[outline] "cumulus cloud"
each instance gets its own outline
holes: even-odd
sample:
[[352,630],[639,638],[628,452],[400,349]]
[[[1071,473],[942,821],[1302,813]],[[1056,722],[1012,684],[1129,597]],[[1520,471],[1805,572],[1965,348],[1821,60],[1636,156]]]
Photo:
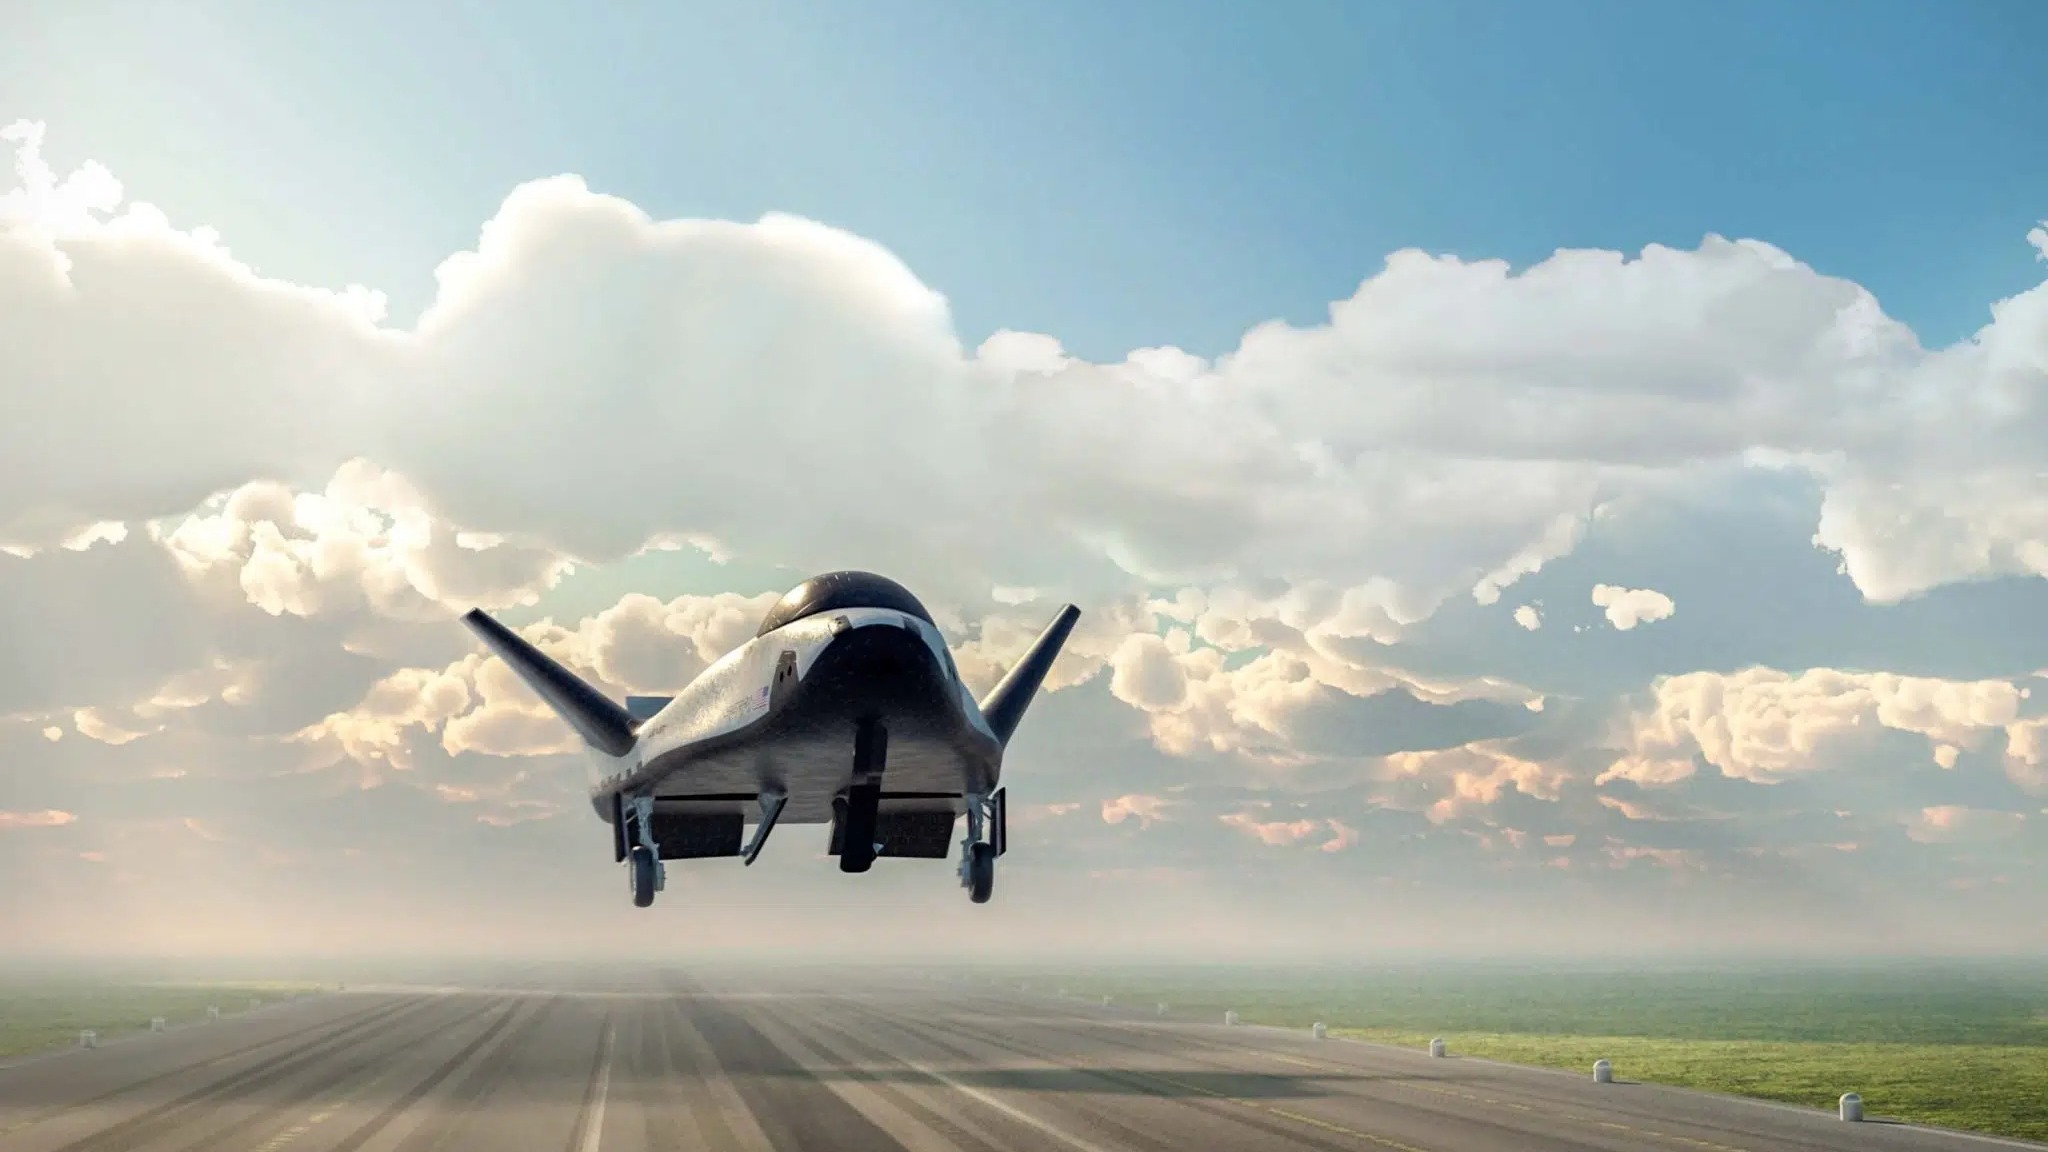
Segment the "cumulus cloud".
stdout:
[[[405,668],[385,677],[356,706],[327,716],[295,734],[294,740],[324,751],[327,763],[349,760],[369,771],[368,781],[382,780],[382,769],[410,770],[422,740],[434,736],[446,754],[474,753],[528,758],[579,751],[579,738],[497,657],[475,652],[441,668]],[[519,630],[526,639],[612,695],[672,693],[754,633],[761,617],[780,594],[683,596],[666,601],[635,592],[570,628],[545,620]]]
[[251,604],[271,614],[309,615],[364,608],[403,619],[442,620],[476,606],[492,608],[531,604],[574,569],[567,557],[545,548],[524,547],[490,536],[466,532],[435,516],[415,487],[402,476],[360,459],[346,462],[320,492],[295,492],[284,484],[258,480],[212,498],[203,509],[155,531],[187,572],[200,579],[218,576],[239,588]]
[[[61,177],[42,159],[40,126],[12,127],[21,185],[0,199],[12,439],[0,440],[0,530],[21,546],[72,538],[93,526],[180,514],[211,494],[261,479],[312,486],[361,456],[406,478],[402,503],[536,551],[493,559],[472,595],[532,587],[564,555],[600,563],[664,538],[709,541],[729,554],[819,569],[853,556],[971,601],[995,586],[1108,592],[1137,581],[1252,593],[1274,582],[1314,593],[1311,624],[1337,638],[1396,635],[1462,589],[1484,600],[1575,547],[1594,508],[1612,495],[1763,453],[1815,470],[1831,487],[1818,538],[1876,598],[2005,571],[2039,571],[2031,395],[2048,292],[2013,297],[1970,345],[1930,354],[1858,285],[1822,276],[1766,243],[1709,238],[1695,249],[1560,253],[1530,269],[1401,251],[1317,326],[1262,325],[1214,363],[1166,348],[1099,365],[1070,356],[1047,334],[1010,333],[964,350],[943,297],[877,244],[803,219],[659,220],[566,176],[517,187],[467,250],[439,266],[437,296],[412,330],[389,327],[376,293],[317,289],[260,278],[208,232],[180,229],[95,165]],[[361,564],[432,599],[443,560],[420,558],[416,522],[387,507],[391,526],[273,508],[229,537],[243,577],[274,611],[308,607],[322,573]],[[772,429],[776,460],[764,460],[754,429]],[[917,452],[874,453],[881,441],[920,444]],[[1925,408],[1927,396],[1980,398]]]
[[1498,803],[1508,792],[1547,802],[1556,802],[1573,773],[1565,765],[1528,760],[1509,751],[1498,742],[1477,742],[1454,749],[1397,753],[1384,759],[1391,788],[1382,799],[1392,805],[1421,810],[1432,823],[1446,823]]
[[2031,691],[2004,680],[1956,681],[1819,668],[1796,673],[1758,667],[1733,673],[1699,672],[1659,679],[1645,704],[1626,716],[1620,740],[1627,751],[1601,778],[1665,785],[1693,776],[1697,756],[1728,777],[1769,784],[1830,767],[1829,749],[1882,730],[1916,734],[1938,746],[1973,749],[1989,734],[2003,732],[2012,746],[2012,759],[2029,764],[2039,723],[2022,719],[2020,710]]
[[[1153,601],[1144,613],[1127,616],[1129,628],[1167,626],[1164,634],[1130,630],[1107,656],[1111,694],[1145,713],[1156,746],[1175,755],[1211,753],[1245,755],[1283,766],[1327,751],[1327,744],[1346,741],[1360,754],[1461,743],[1519,723],[1500,720],[1492,706],[1510,703],[1534,711],[1541,695],[1515,683],[1489,678],[1440,678],[1409,672],[1395,665],[1386,646],[1330,633],[1316,622],[1327,618],[1307,597],[1288,597],[1265,603],[1186,591],[1173,602]],[[1445,736],[1463,726],[1463,736]]]
[[1595,606],[1603,608],[1610,624],[1618,630],[1628,631],[1642,624],[1654,623],[1668,618],[1675,612],[1675,604],[1668,596],[1651,589],[1630,589],[1614,585],[1598,584],[1591,591],[1591,601]]
[[1530,605],[1521,605],[1514,610],[1513,617],[1518,625],[1528,631],[1536,631],[1541,628],[1542,622],[1539,610]]

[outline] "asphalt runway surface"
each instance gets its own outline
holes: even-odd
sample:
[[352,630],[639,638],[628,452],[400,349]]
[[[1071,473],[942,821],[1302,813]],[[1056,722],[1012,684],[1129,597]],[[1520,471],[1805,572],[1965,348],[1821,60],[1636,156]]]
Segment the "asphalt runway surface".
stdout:
[[1672,1152],[1797,1152],[2040,1147],[1662,1088],[1542,1071],[1263,1029],[1188,1022],[944,978],[690,972],[444,987],[359,987],[0,1067],[0,1152],[620,1152],[826,1149],[849,1152],[1279,1150],[1414,1152],[1547,1152],[1656,1149]]

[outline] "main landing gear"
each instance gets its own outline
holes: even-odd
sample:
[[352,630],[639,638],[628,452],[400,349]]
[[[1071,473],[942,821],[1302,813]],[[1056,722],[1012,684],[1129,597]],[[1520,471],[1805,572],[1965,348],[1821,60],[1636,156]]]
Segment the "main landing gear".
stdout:
[[967,834],[962,843],[961,885],[969,891],[970,899],[976,904],[987,903],[992,896],[997,858],[1006,851],[1006,790],[999,789],[991,795],[971,794],[967,796]]
[[881,848],[877,841],[882,774],[887,761],[888,729],[877,719],[863,719],[856,728],[852,779],[845,798],[842,819],[839,864],[842,873],[861,873],[869,871]]
[[615,859],[628,863],[628,877],[634,905],[642,908],[651,906],[657,893],[665,887],[665,867],[651,832],[653,805],[652,797],[627,797],[614,793],[613,802]]

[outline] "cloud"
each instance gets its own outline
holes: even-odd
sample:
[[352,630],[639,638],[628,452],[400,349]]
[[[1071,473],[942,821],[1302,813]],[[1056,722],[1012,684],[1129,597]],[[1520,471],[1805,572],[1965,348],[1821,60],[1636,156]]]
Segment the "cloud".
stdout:
[[[23,187],[0,194],[0,626],[0,782],[37,810],[0,815],[9,830],[79,813],[64,835],[5,837],[0,916],[43,939],[93,939],[106,921],[159,939],[356,940],[406,907],[424,939],[617,939],[604,830],[589,821],[576,738],[452,617],[482,604],[610,694],[671,692],[751,633],[770,600],[807,571],[853,565],[889,571],[928,598],[977,691],[994,684],[1064,600],[1086,610],[1006,768],[1019,823],[1060,842],[1014,862],[1005,900],[1043,895],[1048,925],[1136,923],[1088,872],[1168,884],[1225,923],[1342,893],[1379,917],[1407,890],[1413,927],[1567,906],[1635,931],[1673,882],[1713,877],[1729,906],[1698,930],[1749,929],[1792,906],[1788,876],[1847,884],[1828,856],[1928,886],[1984,881],[1960,846],[2031,825],[1999,804],[2048,789],[2048,723],[2025,690],[2032,604],[2007,577],[2048,573],[2042,506],[2044,290],[2002,301],[1973,340],[1927,351],[1862,289],[1746,239],[1623,254],[1566,250],[1528,268],[1399,251],[1317,324],[1262,324],[1214,360],[1163,347],[1091,363],[1046,334],[1008,331],[964,347],[943,296],[876,243],[804,219],[660,220],[567,176],[521,185],[438,275],[438,294],[414,326],[394,327],[368,289],[327,290],[260,277],[205,229],[180,229],[92,164],[62,176],[42,162],[40,128],[13,128]],[[750,869],[748,902],[815,890],[808,849]],[[1617,632],[1667,620],[1652,645],[1554,615],[1599,579],[1591,598]],[[909,872],[873,881],[907,907],[926,898]],[[1691,502],[1722,518],[1655,524],[1655,511]],[[678,867],[676,883],[719,891],[710,872]],[[1768,521],[1771,549],[1735,532]]]
[[1885,730],[1917,735],[1940,747],[1974,748],[1990,733],[2001,732],[2014,743],[2013,760],[2028,764],[2037,723],[2022,720],[2020,708],[2032,691],[2001,680],[1964,682],[1820,668],[1796,673],[1753,667],[1737,673],[1699,672],[1659,679],[1645,705],[1626,715],[1620,740],[1627,751],[1600,779],[1626,779],[1646,784],[1669,784],[1692,776],[1697,756],[1732,778],[1768,784],[1830,767],[1829,753]]
[[[1452,679],[1417,676],[1391,663],[1386,646],[1370,641],[1352,643],[1309,622],[1323,617],[1314,607],[1285,602],[1264,604],[1187,592],[1172,608],[1181,618],[1162,635],[1130,631],[1108,656],[1111,694],[1146,713],[1155,744],[1171,754],[1223,753],[1248,755],[1280,766],[1331,750],[1333,743],[1362,756],[1408,748],[1443,747],[1523,729],[1536,694],[1521,686],[1484,677]],[[1133,627],[1175,620],[1155,601],[1150,615],[1131,619]]]
[[1320,851],[1327,853],[1339,852],[1354,846],[1359,842],[1359,831],[1339,820],[1331,819],[1328,824],[1334,836],[1320,846]]
[[1954,805],[1943,805],[1923,809],[1906,822],[1907,836],[1918,843],[1934,844],[2002,839],[2017,833],[2025,823],[2025,816],[2019,813],[1983,810]]
[[1290,821],[1260,821],[1250,813],[1230,813],[1219,818],[1222,823],[1243,830],[1268,846],[1280,847],[1289,846],[1302,842],[1325,828],[1324,821],[1309,819]]
[[1382,798],[1386,803],[1424,812],[1432,823],[1446,823],[1500,802],[1508,792],[1547,802],[1556,802],[1573,772],[1565,765],[1531,760],[1515,755],[1497,742],[1476,743],[1444,750],[1395,753],[1385,758],[1386,774],[1393,788]]
[[1102,820],[1108,824],[1121,824],[1128,820],[1137,822],[1140,828],[1149,828],[1152,824],[1167,819],[1165,813],[1171,802],[1163,797],[1139,794],[1129,794],[1103,801],[1101,807]]
[[1652,623],[1669,618],[1675,612],[1675,604],[1668,596],[1651,589],[1629,589],[1613,585],[1599,584],[1592,589],[1591,601],[1595,606],[1603,608],[1610,624],[1618,630],[1628,631],[1642,624]]
[[[1577,546],[1595,509],[1622,493],[1685,483],[1700,467],[1764,458],[1809,470],[1830,486],[1817,537],[1875,599],[2048,563],[2030,524],[2040,415],[2021,398],[2041,375],[2046,291],[2000,301],[1991,324],[1966,346],[1928,353],[1859,286],[1820,275],[1768,244],[1710,237],[1693,250],[1564,251],[1529,269],[1400,251],[1316,326],[1262,325],[1214,363],[1171,349],[1139,350],[1118,364],[1079,361],[1045,334],[1003,333],[972,352],[959,345],[944,298],[877,244],[804,219],[658,220],[569,176],[520,185],[466,250],[441,263],[435,299],[412,330],[388,327],[375,292],[320,290],[261,278],[205,231],[181,230],[95,165],[61,178],[42,160],[40,126],[14,127],[23,185],[0,200],[12,439],[0,439],[0,533],[44,544],[95,526],[169,516],[252,479],[317,485],[358,457],[405,477],[405,493],[382,497],[527,551],[477,562],[467,587],[440,567],[460,545],[386,506],[388,529],[336,508],[308,523],[279,509],[230,533],[242,577],[272,610],[312,609],[322,573],[364,566],[388,595],[521,595],[565,557],[603,563],[662,538],[710,541],[728,555],[817,569],[851,557],[965,602],[998,587],[1070,589],[1090,599],[1137,584],[1186,584],[1245,594],[1276,583],[1317,598],[1303,626],[1340,637],[1397,635],[1466,590],[1485,600]],[[749,428],[773,429],[775,450],[801,467],[767,467]],[[922,447],[876,456],[882,440]],[[1978,397],[1925,408],[1925,396]]]
[[530,604],[574,569],[562,554],[461,530],[436,516],[406,478],[360,459],[344,463],[320,493],[298,493],[277,482],[255,481],[208,500],[207,508],[160,530],[161,539],[188,573],[202,580],[217,575],[238,587],[251,604],[271,614],[310,615],[367,608],[381,615],[426,621],[446,620],[473,607],[499,608]]
[[38,811],[14,811],[0,810],[0,830],[58,827],[75,823],[78,816],[69,812],[51,809]]

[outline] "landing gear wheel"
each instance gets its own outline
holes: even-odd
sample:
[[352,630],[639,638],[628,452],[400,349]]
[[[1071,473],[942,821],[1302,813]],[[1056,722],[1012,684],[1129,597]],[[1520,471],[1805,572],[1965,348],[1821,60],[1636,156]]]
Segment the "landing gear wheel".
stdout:
[[653,851],[643,845],[636,845],[629,850],[628,869],[631,880],[633,900],[636,907],[648,907],[653,903],[658,883],[658,862]]
[[971,900],[978,904],[988,902],[992,894],[995,875],[996,853],[995,845],[984,841],[971,845],[968,866],[968,884]]

